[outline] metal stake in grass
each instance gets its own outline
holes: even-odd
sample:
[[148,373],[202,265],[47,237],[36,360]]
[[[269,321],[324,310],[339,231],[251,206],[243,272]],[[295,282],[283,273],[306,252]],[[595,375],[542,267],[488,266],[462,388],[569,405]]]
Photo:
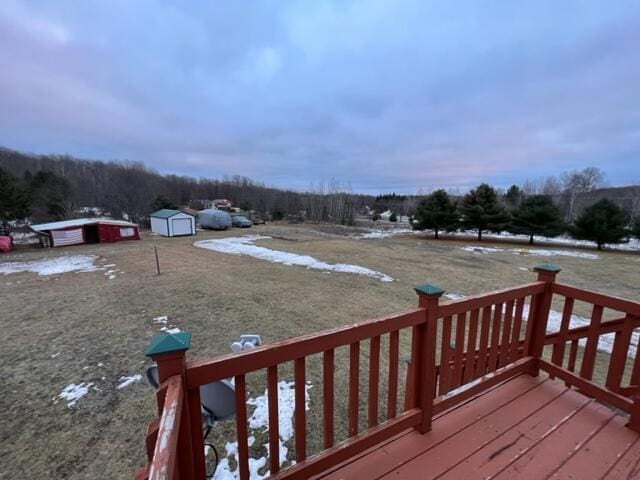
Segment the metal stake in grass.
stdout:
[[156,262],[157,271],[157,275],[159,275],[161,274],[159,261],[158,250],[156,245],[154,245],[155,258]]

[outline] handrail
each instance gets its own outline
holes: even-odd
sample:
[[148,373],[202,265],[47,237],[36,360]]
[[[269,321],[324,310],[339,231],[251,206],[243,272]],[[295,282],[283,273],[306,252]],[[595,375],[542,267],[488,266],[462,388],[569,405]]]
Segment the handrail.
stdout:
[[542,292],[545,287],[545,282],[538,281],[518,286],[466,297],[461,300],[453,300],[441,303],[438,309],[438,317],[443,317],[455,315],[499,303],[504,303],[522,297],[530,295],[535,295]]
[[188,388],[192,388],[225,378],[247,373],[329,350],[338,347],[353,344],[370,338],[417,325],[424,322],[424,308],[411,309],[411,310],[321,332],[297,337],[285,340],[239,353],[230,354],[213,359],[188,362],[186,375]]
[[560,295],[593,304],[619,311],[628,313],[635,316],[640,316],[640,302],[629,300],[619,297],[599,293],[560,283],[554,283],[552,287],[552,292]]
[[169,480],[177,478],[177,452],[179,432],[184,399],[183,395],[182,380],[180,376],[175,375],[162,384],[158,390],[166,389],[162,414],[160,419],[158,433],[153,456],[148,475],[149,480]]

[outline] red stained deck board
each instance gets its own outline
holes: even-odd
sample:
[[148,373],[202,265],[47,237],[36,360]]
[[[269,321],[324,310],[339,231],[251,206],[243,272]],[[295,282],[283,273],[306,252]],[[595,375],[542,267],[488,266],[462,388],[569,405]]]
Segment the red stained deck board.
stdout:
[[480,398],[488,400],[484,402],[470,401],[448,412],[443,414],[434,421],[433,430],[424,435],[411,431],[394,441],[382,446],[368,455],[355,460],[342,468],[333,471],[322,477],[330,479],[365,478],[369,479],[378,478],[440,443],[460,431],[520,397],[546,381],[546,376],[533,377],[523,374],[483,394]]
[[493,478],[503,480],[516,478],[546,478],[563,465],[610,421],[615,414],[610,408],[596,402],[591,402],[573,417],[571,421],[561,425],[552,433]]
[[409,430],[328,472],[322,478],[345,479],[413,478],[466,479],[489,478],[506,479],[515,478],[610,479],[627,479],[640,478],[640,435],[625,427],[628,418],[572,389],[566,389],[562,381],[546,380],[546,376],[534,377],[521,375],[437,417],[434,422],[432,431],[424,435]]
[[611,479],[614,480],[626,480],[640,478],[640,438],[627,450],[606,475],[607,480]]
[[[459,432],[455,435],[443,441],[395,470],[380,478],[389,479],[434,479],[445,473],[450,467],[499,437],[520,423],[533,413],[553,402],[556,398],[562,395],[567,389],[562,383],[548,381],[531,390]],[[479,409],[484,402],[482,396],[475,402],[471,402]]]
[[461,456],[458,463],[453,465],[441,478],[450,480],[488,478],[506,467],[519,456],[536,444],[538,440],[548,433],[557,425],[568,421],[590,401],[588,398],[573,390],[567,390],[562,394],[539,410],[534,412],[521,422],[465,459]]
[[559,469],[553,475],[553,479],[576,479],[593,480],[605,478],[608,472],[624,454],[638,439],[638,434],[625,427],[628,418],[620,416],[616,416]]

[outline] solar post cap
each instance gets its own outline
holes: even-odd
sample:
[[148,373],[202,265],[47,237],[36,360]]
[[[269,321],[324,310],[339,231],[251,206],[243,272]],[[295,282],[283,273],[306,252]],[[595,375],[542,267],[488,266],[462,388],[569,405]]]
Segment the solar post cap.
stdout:
[[413,289],[419,294],[429,296],[437,296],[439,297],[446,291],[441,288],[435,285],[429,284],[418,285]]
[[152,337],[151,342],[145,353],[146,356],[152,357],[158,355],[183,351],[189,350],[191,338],[191,332],[178,332],[176,333],[165,333]]
[[542,264],[535,267],[534,266],[534,271],[543,271],[551,273],[559,273],[561,270],[561,268],[555,265],[551,264]]

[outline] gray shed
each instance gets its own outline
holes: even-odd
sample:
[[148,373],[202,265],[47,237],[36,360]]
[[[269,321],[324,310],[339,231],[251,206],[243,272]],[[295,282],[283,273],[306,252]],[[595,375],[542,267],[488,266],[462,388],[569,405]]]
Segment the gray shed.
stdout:
[[177,210],[162,209],[151,214],[150,213],[151,227],[152,232],[165,236],[171,237],[175,236],[196,235],[196,220],[194,216]]

